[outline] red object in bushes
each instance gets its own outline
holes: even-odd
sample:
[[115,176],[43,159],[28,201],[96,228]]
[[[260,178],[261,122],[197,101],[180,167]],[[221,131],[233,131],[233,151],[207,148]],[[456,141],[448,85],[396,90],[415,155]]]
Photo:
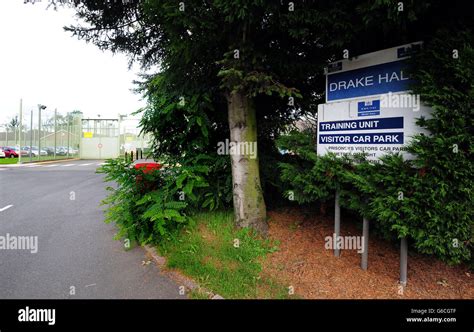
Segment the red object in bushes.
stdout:
[[135,169],[139,169],[143,171],[143,173],[149,173],[153,171],[154,170],[158,170],[162,168],[162,165],[158,163],[150,162],[146,162],[148,163],[138,163],[134,165]]
[[[146,163],[138,163],[134,165],[134,168],[144,173],[144,174],[149,173],[155,170],[159,170],[163,166],[161,164],[154,162],[150,162]],[[147,181],[144,181],[142,175],[137,175],[136,178],[136,182],[142,192],[146,192],[151,191],[156,189],[156,183]]]

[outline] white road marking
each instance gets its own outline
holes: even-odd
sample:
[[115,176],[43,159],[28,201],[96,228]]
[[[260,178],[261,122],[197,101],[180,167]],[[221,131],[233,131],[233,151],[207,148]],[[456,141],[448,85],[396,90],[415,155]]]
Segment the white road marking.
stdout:
[[8,205],[0,209],[0,212],[2,212],[14,206],[12,205]]
[[61,165],[61,167],[67,167],[74,166],[77,164],[68,164],[64,165]]
[[86,288],[89,287],[94,286],[97,284],[95,283],[91,284],[85,286]]
[[4,168],[0,168],[0,172],[1,171],[7,170]]
[[88,166],[93,164],[91,163],[87,163],[85,164],[81,164],[78,166]]
[[33,168],[41,166],[39,165],[29,165],[24,167],[28,168]]
[[96,164],[99,166],[107,164],[104,162]]
[[60,166],[57,164],[54,164],[50,165],[42,166],[46,168]]

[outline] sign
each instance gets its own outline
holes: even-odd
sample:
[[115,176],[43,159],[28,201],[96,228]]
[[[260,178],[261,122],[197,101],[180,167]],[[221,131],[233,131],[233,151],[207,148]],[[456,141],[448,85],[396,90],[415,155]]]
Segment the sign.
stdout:
[[409,90],[409,85],[413,82],[406,71],[408,57],[421,47],[421,42],[415,43],[362,55],[352,59],[348,59],[329,64],[327,69],[326,94],[326,103],[367,96],[373,96],[390,92],[394,93]]
[[104,146],[100,143],[98,145],[99,150],[100,149]]
[[429,134],[416,124],[418,117],[430,118],[431,109],[421,104],[419,97],[409,93],[409,86],[412,81],[406,71],[406,59],[421,46],[419,42],[389,49],[366,54],[350,60],[343,60],[330,64],[327,70],[326,97],[326,103],[318,106],[318,127],[317,150],[318,155],[323,155],[330,152],[339,156],[365,152],[369,160],[375,161],[385,154],[390,153],[401,153],[406,159],[413,158],[406,151],[406,147],[410,142],[413,136],[420,133]]
[[338,73],[328,75],[327,82],[327,100],[331,101],[363,96],[367,96],[381,94],[389,92],[407,91],[409,85],[412,81],[406,73],[405,62],[401,60],[354,70]]
[[[381,102],[379,107],[375,102],[376,111],[366,110],[364,105],[374,105],[374,101],[380,101],[380,99],[356,99],[356,100],[318,105],[318,130],[317,151],[318,155],[324,155],[330,152],[339,156],[347,154],[352,154],[366,152],[369,160],[376,160],[386,153],[402,153],[407,159],[413,157],[404,150],[414,135],[423,132],[427,134],[425,130],[416,125],[416,120],[421,117],[430,118],[431,108],[421,105],[417,111],[410,107],[390,107]],[[367,116],[364,112],[377,112],[377,115]]]
[[382,133],[369,133],[361,134],[363,133],[351,134],[335,134],[319,135],[319,143],[322,144],[336,143],[355,144],[373,144],[377,143],[386,144],[403,144],[404,137],[402,132],[397,132],[395,133],[390,133],[386,134]]
[[372,100],[374,101],[358,102],[358,116],[369,116],[380,115],[380,100]]
[[403,128],[404,117],[390,117],[388,118],[380,118],[357,120],[334,121],[332,122],[319,122],[319,131],[322,132],[327,131],[350,130],[371,130],[401,128]]
[[93,132],[84,132],[83,135],[84,138],[93,138]]

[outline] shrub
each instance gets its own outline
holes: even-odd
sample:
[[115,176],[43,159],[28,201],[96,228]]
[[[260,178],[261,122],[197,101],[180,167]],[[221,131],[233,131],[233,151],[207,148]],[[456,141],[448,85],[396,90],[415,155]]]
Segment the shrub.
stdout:
[[[289,156],[287,161],[280,164],[281,176],[289,191],[294,192],[294,199],[301,204],[332,199],[336,188],[341,191],[341,205],[373,220],[376,228],[384,237],[393,239],[407,237],[420,253],[432,254],[449,263],[459,263],[473,258],[474,202],[473,198],[474,162],[474,49],[472,43],[472,33],[468,32],[451,36],[445,32],[440,32],[438,36],[424,46],[423,52],[414,58],[414,75],[418,83],[414,88],[414,93],[419,93],[423,102],[434,109],[431,119],[419,119],[418,124],[430,131],[431,135],[416,135],[408,149],[416,158],[412,161],[406,161],[398,154],[385,156],[378,164],[368,163],[362,155],[349,158],[337,158],[331,155],[321,157],[316,155],[314,133],[302,132],[293,132],[277,141],[281,148],[293,151],[295,155]],[[453,49],[459,50],[459,59],[452,59]]]
[[115,186],[106,187],[110,193],[102,204],[108,205],[105,222],[115,222],[119,229],[116,238],[127,238],[140,244],[157,243],[162,239],[169,236],[183,225],[187,224],[190,220],[189,211],[197,207],[202,200],[197,192],[209,186],[204,177],[208,171],[206,166],[168,167],[148,173],[133,168],[131,162],[120,159],[109,159],[97,172],[106,174],[105,181],[115,182]]

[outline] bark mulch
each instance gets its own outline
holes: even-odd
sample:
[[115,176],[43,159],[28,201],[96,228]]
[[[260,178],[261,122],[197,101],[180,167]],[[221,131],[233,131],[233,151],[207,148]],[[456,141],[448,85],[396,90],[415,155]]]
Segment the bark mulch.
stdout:
[[[270,211],[270,238],[280,241],[279,250],[269,255],[264,263],[263,275],[293,288],[296,296],[311,299],[474,299],[474,276],[465,265],[457,266],[449,266],[433,257],[429,257],[409,251],[408,264],[408,285],[403,289],[399,283],[399,248],[394,244],[383,240],[370,233],[368,257],[369,262],[368,270],[364,271],[360,267],[360,254],[355,250],[342,250],[339,258],[334,257],[333,251],[325,249],[325,237],[333,235],[333,219],[328,216],[314,216],[305,218],[299,211]],[[361,235],[361,221],[341,219],[341,235],[346,236]]]

